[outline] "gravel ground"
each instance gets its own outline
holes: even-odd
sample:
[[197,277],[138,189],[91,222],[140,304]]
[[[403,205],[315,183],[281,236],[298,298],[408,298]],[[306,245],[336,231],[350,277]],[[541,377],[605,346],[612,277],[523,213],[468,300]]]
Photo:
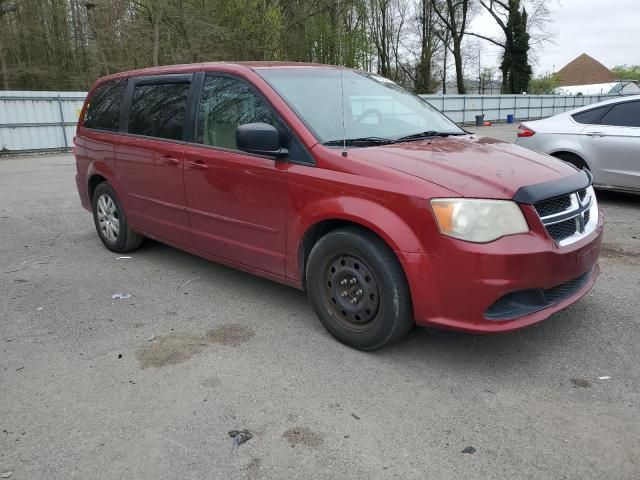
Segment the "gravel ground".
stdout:
[[[242,273],[150,241],[125,260],[106,250],[97,238],[90,215],[80,207],[75,186],[73,157],[67,154],[0,158],[0,281],[0,475],[14,479],[54,479],[380,478],[639,479],[640,409],[640,198],[604,193],[599,197],[606,216],[606,243],[601,260],[602,274],[593,291],[578,303],[541,324],[519,332],[497,336],[474,336],[429,332],[417,328],[402,342],[374,353],[361,353],[337,343],[323,330],[302,292]],[[247,428],[254,436],[233,451],[229,430]],[[112,300],[112,293],[131,293],[129,300]]]

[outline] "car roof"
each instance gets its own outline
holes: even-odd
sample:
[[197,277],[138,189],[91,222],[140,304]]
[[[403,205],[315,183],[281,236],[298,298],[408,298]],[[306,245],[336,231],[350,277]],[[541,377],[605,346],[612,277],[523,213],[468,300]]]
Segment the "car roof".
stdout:
[[573,114],[588,110],[602,106],[629,101],[640,100],[640,95],[624,95],[620,96],[616,96],[613,98],[598,102],[587,105],[570,110],[562,113],[569,114]]
[[305,62],[279,61],[242,61],[240,62],[213,62],[205,63],[204,66],[215,66],[220,64],[231,65],[238,65],[253,69],[275,68],[298,67],[324,68],[327,69],[348,69],[345,67],[328,64],[324,64]]
[[543,125],[548,128],[560,124],[564,124],[568,122],[575,124],[578,123],[572,118],[575,114],[604,106],[620,103],[640,100],[640,95],[627,95],[625,96],[618,96],[599,102],[586,105],[553,115],[549,117],[543,118],[536,120],[523,121],[522,124],[534,128],[544,128]]
[[218,67],[234,68],[239,70],[243,69],[256,70],[274,68],[312,68],[342,70],[353,70],[346,67],[324,64],[301,62],[269,61],[261,61],[229,62],[222,61],[218,62],[211,62],[171,65],[161,66],[125,71],[101,77],[96,81],[96,85],[107,81],[116,80],[122,78],[186,73],[190,73],[202,70],[212,70]]

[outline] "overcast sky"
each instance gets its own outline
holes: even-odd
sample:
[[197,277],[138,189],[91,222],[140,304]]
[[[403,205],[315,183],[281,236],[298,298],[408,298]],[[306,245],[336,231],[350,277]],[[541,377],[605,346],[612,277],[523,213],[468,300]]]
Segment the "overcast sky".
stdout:
[[[586,53],[610,68],[623,64],[640,64],[640,0],[547,0],[552,10],[553,23],[549,24],[549,30],[557,33],[552,43],[545,43],[537,53],[538,63],[533,65],[535,75],[556,71],[582,53]],[[470,31],[497,38],[501,38],[499,29],[490,15],[483,11],[472,23]],[[483,42],[482,51],[482,66],[497,67],[499,63],[499,49],[490,46],[489,42]]]

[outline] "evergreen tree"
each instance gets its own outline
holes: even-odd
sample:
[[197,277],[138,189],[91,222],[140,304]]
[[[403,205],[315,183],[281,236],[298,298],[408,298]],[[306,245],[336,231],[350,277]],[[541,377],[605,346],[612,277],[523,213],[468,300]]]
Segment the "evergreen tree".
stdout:
[[520,0],[509,0],[509,13],[505,31],[506,41],[501,66],[503,77],[503,93],[513,93],[513,94],[525,92],[532,74],[532,70],[528,60],[528,55],[530,47],[529,42],[530,37],[527,31],[527,12],[524,8],[520,12]]

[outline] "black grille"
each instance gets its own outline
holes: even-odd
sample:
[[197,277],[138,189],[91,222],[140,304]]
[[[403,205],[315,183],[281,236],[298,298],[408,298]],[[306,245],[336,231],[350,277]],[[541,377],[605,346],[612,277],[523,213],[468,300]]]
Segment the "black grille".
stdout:
[[569,195],[565,195],[567,196],[558,197],[540,202],[534,205],[534,207],[539,215],[543,217],[551,215],[565,211],[571,207],[571,199]]
[[548,225],[546,226],[547,230],[552,238],[557,242],[559,242],[575,234],[577,230],[577,226],[575,218],[573,218],[568,220],[554,224]]
[[541,219],[551,238],[558,243],[565,241],[570,242],[572,237],[579,238],[578,234],[585,232],[585,228],[590,218],[590,210],[593,200],[588,197],[589,193],[589,189],[581,189],[581,190],[556,197],[536,203],[534,207]]
[[581,190],[578,193],[581,202],[582,201],[583,201],[586,196],[587,192],[587,190],[585,189]]
[[557,286],[545,290],[542,292],[547,303],[556,303],[566,298],[581,288],[585,284],[589,277],[590,272],[588,272],[574,279]]
[[548,289],[534,289],[522,290],[508,293],[500,298],[489,307],[485,313],[485,318],[492,320],[507,320],[512,319],[532,313],[554,305],[562,301],[571,296],[581,289],[588,281],[593,271],[589,271],[567,282]]
[[514,292],[505,295],[501,297],[489,307],[485,313],[489,316],[494,315],[509,308],[512,304],[517,302],[519,292]]

